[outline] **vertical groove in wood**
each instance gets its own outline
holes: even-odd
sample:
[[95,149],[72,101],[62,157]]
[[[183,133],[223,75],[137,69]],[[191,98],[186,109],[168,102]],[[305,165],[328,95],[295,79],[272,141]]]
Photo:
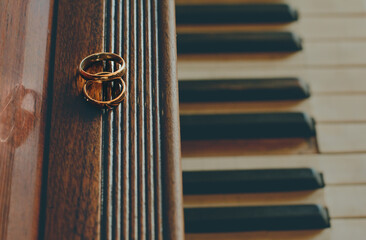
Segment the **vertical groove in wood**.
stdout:
[[[102,150],[102,193],[101,197],[102,215],[101,234],[100,239],[114,239],[116,235],[116,206],[117,202],[115,201],[117,197],[116,185],[118,170],[118,142],[118,121],[118,108],[111,111],[107,110],[103,111],[103,116],[102,135],[103,139]],[[104,26],[105,30],[104,45],[104,51],[109,52],[115,52],[115,35],[116,21],[115,17],[116,9],[115,0],[105,0],[105,15]],[[107,98],[112,97],[107,95],[109,94],[108,88],[114,85],[108,83],[103,85],[103,90],[106,90],[104,96]],[[106,65],[106,71],[111,71],[113,66],[109,61]]]
[[[111,129],[109,124],[111,117],[109,112],[103,111],[102,118],[102,147],[101,170],[101,223],[100,238],[111,239],[110,232],[110,225],[111,227],[110,218],[111,214],[110,189],[111,185],[109,180],[110,178],[110,164],[111,166],[110,157],[110,153],[111,143],[110,139]],[[103,45],[104,51],[109,52],[111,51],[111,39],[112,35],[111,30],[112,26],[111,9],[111,0],[104,0],[104,38]],[[107,84],[103,84],[103,92],[105,92],[107,88]],[[109,63],[106,67],[104,70],[108,70]],[[103,97],[105,99],[105,93]]]
[[154,205],[154,196],[155,188],[154,190],[153,167],[153,157],[154,153],[152,143],[153,145],[153,135],[152,120],[153,122],[152,113],[152,80],[151,63],[152,59],[151,50],[152,47],[151,42],[151,11],[150,0],[144,0],[145,7],[144,12],[144,23],[145,33],[144,40],[146,48],[145,49],[145,92],[146,122],[145,126],[146,128],[146,170],[145,177],[146,175],[146,197],[147,201],[146,210],[146,223],[147,239],[155,239],[154,218],[155,214]]
[[129,94],[131,110],[130,115],[131,130],[130,134],[131,144],[131,155],[130,159],[131,161],[130,166],[131,170],[130,181],[131,181],[130,185],[131,193],[130,197],[131,201],[130,222],[130,239],[138,239],[138,181],[137,183],[138,170],[137,141],[138,134],[137,123],[137,60],[138,49],[137,48],[137,7],[136,1],[132,0],[130,2],[131,21],[130,24],[130,32],[131,36],[130,47],[130,62],[129,66],[130,76],[130,89]]
[[144,18],[143,14],[144,8],[143,0],[137,0],[137,22],[136,26],[137,30],[137,46],[138,50],[137,61],[137,88],[138,118],[137,126],[138,130],[138,186],[139,226],[139,239],[144,240],[146,239],[146,206],[145,183],[145,117],[145,102],[144,93],[145,89],[144,82],[144,73],[145,69],[144,62],[145,55],[144,34],[145,31],[144,26]]
[[155,134],[153,138],[154,144],[153,149],[154,147],[154,162],[153,160],[154,166],[153,170],[155,173],[154,178],[153,176],[155,191],[154,196],[156,201],[154,205],[155,209],[155,239],[159,240],[163,239],[163,230],[162,201],[162,187],[161,164],[161,145],[160,122],[160,105],[159,101],[160,99],[159,92],[160,94],[159,83],[159,66],[158,25],[158,0],[152,0],[151,13],[152,11],[152,33],[151,31],[152,39],[152,54],[151,63],[154,68],[152,72],[152,82],[153,88],[152,92],[153,102],[153,129]]
[[[121,239],[121,205],[122,201],[121,196],[121,178],[122,172],[121,161],[122,155],[120,151],[121,146],[120,145],[122,141],[121,136],[122,131],[120,127],[121,127],[121,112],[122,104],[114,110],[114,118],[113,127],[114,131],[113,136],[114,141],[113,142],[114,148],[113,157],[114,155],[113,168],[114,169],[113,176],[113,195],[114,207],[113,221],[113,226],[112,239],[117,240]],[[120,47],[121,37],[120,39],[122,25],[121,27],[121,5],[119,0],[114,0],[115,12],[114,18],[115,24],[114,30],[115,34],[114,48],[114,52],[121,55],[121,45]]]
[[[125,78],[127,89],[127,95],[126,99],[122,102],[122,116],[123,122],[119,125],[122,125],[122,140],[121,144],[122,152],[122,195],[122,203],[121,203],[123,207],[121,215],[121,227],[122,231],[121,239],[128,239],[130,234],[129,221],[130,211],[130,194],[131,188],[129,184],[130,174],[130,120],[130,100],[129,96],[130,92],[129,88],[130,84],[130,78],[129,80],[130,72],[128,68]],[[120,2],[122,6],[121,27],[121,51],[122,56],[125,60],[128,67],[130,66],[130,48],[129,50],[130,42],[130,5],[129,0],[124,0]]]

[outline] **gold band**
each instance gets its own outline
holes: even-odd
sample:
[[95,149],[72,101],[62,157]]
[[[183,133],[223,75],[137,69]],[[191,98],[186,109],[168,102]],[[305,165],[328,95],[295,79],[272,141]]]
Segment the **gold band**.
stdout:
[[[107,52],[103,52],[99,53],[96,53],[88,56],[82,60],[79,66],[79,70],[80,74],[84,79],[89,80],[108,81],[121,77],[125,74],[126,69],[126,65],[124,59],[120,56],[116,54]],[[97,62],[101,62],[102,61],[113,61],[120,64],[120,66],[118,70],[114,72],[103,72],[103,74],[99,73],[93,74],[86,71],[86,69],[90,67],[93,64]]]
[[[107,108],[111,109],[113,107],[119,106],[117,105],[122,102],[126,95],[126,87],[125,83],[121,77],[115,77],[111,79],[110,80],[110,81],[118,79],[121,83],[122,87],[120,94],[115,98],[111,100],[105,101],[98,100],[93,98],[88,94],[87,87],[92,84],[94,84],[97,82],[95,81],[86,81],[83,87],[83,93],[87,101],[89,101],[103,108]],[[105,74],[105,72],[101,72],[97,74]]]

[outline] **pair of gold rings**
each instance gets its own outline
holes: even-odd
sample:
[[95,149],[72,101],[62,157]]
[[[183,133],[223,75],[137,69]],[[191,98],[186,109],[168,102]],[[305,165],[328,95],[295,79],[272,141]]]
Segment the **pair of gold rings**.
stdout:
[[[122,102],[126,95],[126,84],[122,78],[125,74],[126,70],[126,65],[124,59],[120,56],[116,54],[107,52],[102,52],[100,53],[96,53],[88,56],[81,61],[78,70],[80,75],[85,81],[82,90],[85,99],[101,107],[110,109],[117,106]],[[94,84],[112,83],[117,80],[121,83],[121,88],[120,93],[114,98],[110,100],[99,100],[91,96],[88,91],[89,87]],[[113,61],[115,65],[119,64],[119,68],[113,72],[108,72],[104,71],[95,73],[91,73],[86,71],[95,64],[102,62]]]

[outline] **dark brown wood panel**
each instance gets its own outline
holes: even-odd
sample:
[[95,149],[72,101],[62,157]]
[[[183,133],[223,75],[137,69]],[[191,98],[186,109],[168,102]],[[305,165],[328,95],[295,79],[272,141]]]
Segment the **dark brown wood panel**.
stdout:
[[37,239],[38,235],[43,158],[45,149],[46,117],[50,44],[53,13],[53,0],[5,0],[0,2],[0,132],[0,239]]
[[[103,0],[91,2],[84,0],[80,1],[60,0],[58,4],[58,11],[52,108],[51,135],[48,175],[45,239],[183,239],[183,220],[178,105],[178,95],[176,77],[176,55],[174,5],[172,1],[143,0],[137,1]],[[85,103],[80,97],[76,85],[76,66],[81,59],[92,52],[109,51],[122,55],[126,61],[128,69],[125,77],[128,93],[126,100],[117,108],[111,111],[103,111]]]
[[77,67],[82,58],[94,52],[99,52],[103,50],[103,1],[83,1],[59,0],[58,4],[54,75],[52,93],[52,112],[51,121],[47,197],[44,239],[98,239],[100,234],[100,215],[101,209],[100,205],[101,177],[101,144],[102,140],[101,129],[102,124],[101,111],[83,101],[79,95],[76,84]]

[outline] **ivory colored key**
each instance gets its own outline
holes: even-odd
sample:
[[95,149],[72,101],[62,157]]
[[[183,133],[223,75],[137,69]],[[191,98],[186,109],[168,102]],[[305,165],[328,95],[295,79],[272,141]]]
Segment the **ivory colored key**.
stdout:
[[366,152],[366,143],[365,139],[366,133],[366,123],[345,123],[341,124],[331,123],[326,124],[320,124],[316,127],[317,131],[317,136],[320,153],[355,153]]

